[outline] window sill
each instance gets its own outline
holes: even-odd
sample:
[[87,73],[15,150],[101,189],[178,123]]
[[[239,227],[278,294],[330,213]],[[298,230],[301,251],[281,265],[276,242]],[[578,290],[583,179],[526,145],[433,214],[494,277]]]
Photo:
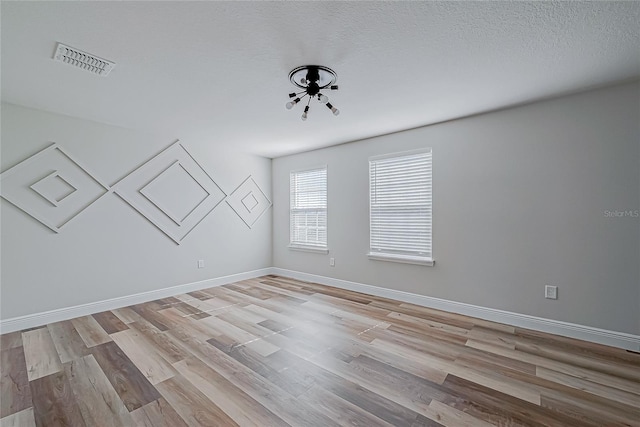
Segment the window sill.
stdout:
[[428,266],[434,266],[435,260],[429,258],[413,256],[405,255],[400,255],[377,253],[368,253],[367,255],[369,259],[373,260],[393,262],[401,263],[414,264]]
[[291,250],[307,252],[326,254],[330,253],[329,252],[328,248],[325,248],[310,246],[294,245],[290,245],[287,247]]

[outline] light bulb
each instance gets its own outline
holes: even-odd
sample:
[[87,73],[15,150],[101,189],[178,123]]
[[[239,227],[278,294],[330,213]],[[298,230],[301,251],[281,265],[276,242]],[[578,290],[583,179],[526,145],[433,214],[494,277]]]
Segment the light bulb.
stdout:
[[307,83],[306,77],[305,79],[304,77],[300,79],[300,83],[303,85],[306,85]]
[[295,99],[287,103],[286,106],[287,109],[290,109],[300,101],[300,98],[295,98]]
[[329,99],[326,95],[322,94],[319,94],[318,97],[319,101],[323,103],[325,103],[329,101]]
[[304,112],[301,117],[301,118],[303,121],[307,120],[307,112]]

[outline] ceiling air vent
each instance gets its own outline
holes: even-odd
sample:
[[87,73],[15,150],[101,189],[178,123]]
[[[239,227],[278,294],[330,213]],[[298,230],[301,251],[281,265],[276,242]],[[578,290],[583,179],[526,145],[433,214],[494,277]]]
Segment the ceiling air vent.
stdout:
[[115,67],[115,63],[111,61],[100,58],[96,56],[65,45],[61,43],[58,43],[53,59],[79,68],[100,76],[107,76],[111,70]]

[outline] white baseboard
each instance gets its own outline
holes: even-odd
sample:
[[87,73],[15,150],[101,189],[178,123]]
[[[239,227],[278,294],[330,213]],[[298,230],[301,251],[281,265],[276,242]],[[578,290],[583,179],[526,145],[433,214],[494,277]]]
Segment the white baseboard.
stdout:
[[640,351],[640,336],[631,334],[607,330],[576,324],[511,312],[447,300],[385,288],[312,274],[278,268],[271,268],[271,274],[307,281],[401,301],[426,307],[469,316],[522,328],[534,330],[625,349],[635,351]]
[[121,297],[43,312],[12,318],[0,321],[0,334],[41,326],[46,324],[65,320],[132,305],[207,288],[219,286],[239,281],[272,274],[271,267],[257,270],[204,280],[170,287]]
[[188,292],[214,287],[271,274],[288,277],[401,301],[426,307],[460,314],[509,325],[558,335],[640,352],[640,336],[522,314],[431,297],[354,282],[301,272],[271,267],[161,289],[90,303],[12,318],[0,321],[0,334],[41,326],[47,324],[150,301]]

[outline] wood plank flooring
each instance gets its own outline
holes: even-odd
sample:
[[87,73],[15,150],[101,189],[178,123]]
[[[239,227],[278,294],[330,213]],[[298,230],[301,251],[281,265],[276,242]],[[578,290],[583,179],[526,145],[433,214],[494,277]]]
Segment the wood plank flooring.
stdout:
[[172,426],[411,426],[640,426],[640,354],[494,323],[381,298],[276,276],[263,277],[105,312],[0,336],[1,367],[0,426]]

